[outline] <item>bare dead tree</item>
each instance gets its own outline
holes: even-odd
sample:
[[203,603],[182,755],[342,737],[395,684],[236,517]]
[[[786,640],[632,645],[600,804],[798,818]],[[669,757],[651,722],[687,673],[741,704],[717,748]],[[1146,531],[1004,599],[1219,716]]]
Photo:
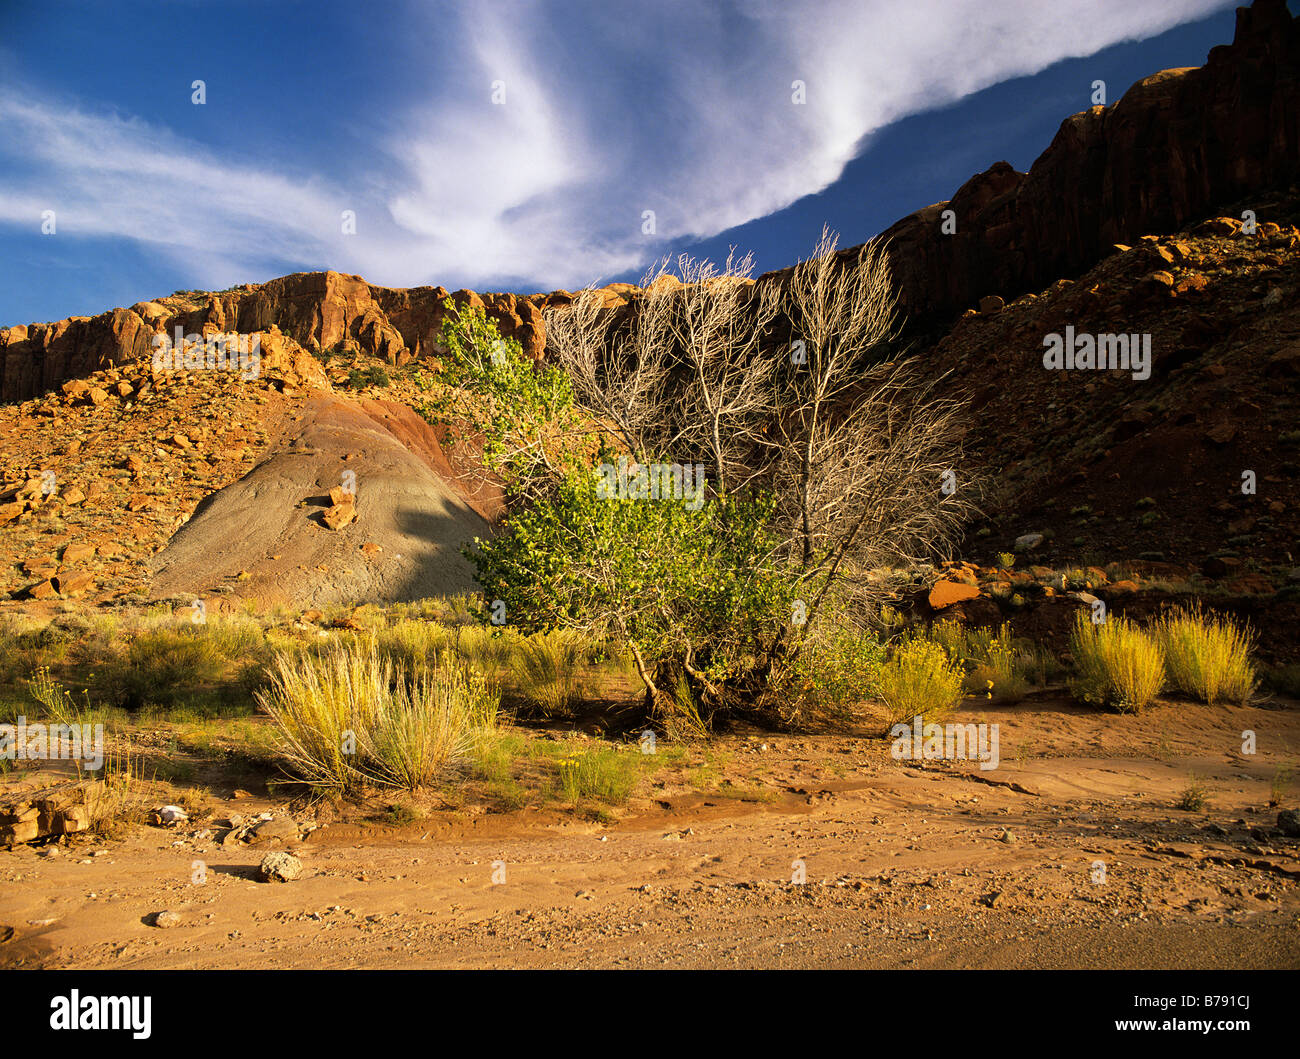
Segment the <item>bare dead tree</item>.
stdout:
[[[606,309],[604,294],[590,289],[547,313],[548,350],[572,377],[577,401],[639,460],[691,453],[707,458],[715,496],[758,490],[774,498],[773,550],[740,579],[776,570],[796,583],[807,609],[807,626],[774,626],[746,685],[751,689],[798,654],[803,639],[829,600],[838,607],[877,600],[887,582],[876,570],[903,567],[942,555],[971,511],[970,490],[951,489],[960,457],[960,405],[913,367],[884,360],[901,327],[885,248],[877,243],[841,253],[835,234],[825,229],[812,255],[779,281],[752,282],[753,258],[730,256],[722,268],[685,256],[652,269],[626,309]],[[719,686],[694,665],[697,647],[685,641],[675,663],[711,696]],[[653,585],[635,606],[660,607]]]
[[671,306],[668,295],[678,283],[664,261],[647,272],[641,283],[645,291],[631,315],[607,305],[604,290],[591,286],[576,293],[570,306],[550,309],[545,315],[547,348],[571,377],[575,400],[618,439],[620,445],[639,460],[645,458],[664,434],[663,411],[669,400],[668,385],[673,362],[674,333],[669,318]]
[[779,403],[776,490],[781,502],[783,532],[804,579],[819,584],[810,606],[810,619],[833,587],[875,567],[912,565],[943,552],[971,511],[972,490],[945,490],[945,483],[955,483],[960,450],[960,404],[939,392],[940,380],[927,380],[909,364],[875,363],[901,328],[885,247],[875,241],[848,253],[838,253],[836,235],[825,228],[811,258],[798,262],[784,288],[781,308],[791,325],[791,362]]

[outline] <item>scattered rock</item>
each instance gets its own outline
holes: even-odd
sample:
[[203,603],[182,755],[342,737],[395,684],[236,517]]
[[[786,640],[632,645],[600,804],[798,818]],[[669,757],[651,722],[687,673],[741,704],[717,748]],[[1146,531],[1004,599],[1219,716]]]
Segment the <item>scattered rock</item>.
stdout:
[[189,818],[187,812],[181,807],[174,805],[165,805],[151,812],[151,821],[157,826],[171,827],[176,826],[183,822],[187,822]]
[[979,590],[978,586],[945,579],[936,582],[929,592],[928,599],[929,605],[937,610],[962,601],[973,599],[979,597]]
[[323,521],[328,528],[337,531],[354,521],[356,517],[355,505],[351,504],[333,506],[323,513]]
[[275,817],[268,820],[264,820],[253,827],[248,839],[249,843],[278,842],[286,843],[298,842],[300,835],[299,828],[293,820],[286,817]]
[[173,928],[179,926],[181,922],[181,917],[178,913],[171,911],[161,911],[156,913],[153,919],[153,925],[158,928],[163,929]]
[[1044,534],[1040,533],[1029,533],[1017,537],[1013,546],[1015,552],[1022,553],[1035,549],[1043,543],[1044,538]]
[[270,882],[291,882],[301,878],[303,871],[303,866],[300,860],[291,854],[284,852],[273,852],[267,854],[261,862],[259,869],[261,875],[264,880]]

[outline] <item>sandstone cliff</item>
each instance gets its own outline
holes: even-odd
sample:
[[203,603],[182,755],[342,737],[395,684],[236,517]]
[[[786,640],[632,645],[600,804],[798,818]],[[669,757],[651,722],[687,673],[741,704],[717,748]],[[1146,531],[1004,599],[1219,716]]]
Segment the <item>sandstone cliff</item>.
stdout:
[[[331,272],[291,274],[260,285],[247,285],[219,293],[185,292],[95,316],[0,329],[0,401],[21,401],[58,387],[63,381],[149,356],[154,333],[171,334],[178,325],[187,334],[211,331],[247,333],[266,332],[275,327],[305,348],[328,350],[347,346],[401,365],[413,356],[433,354],[449,291],[441,287],[393,289],[370,285],[360,277]],[[451,295],[459,304],[482,305],[498,322],[504,335],[518,339],[530,356],[539,357],[545,342],[540,307],[545,297],[459,291]]]
[[[913,327],[938,332],[987,294],[1010,299],[1087,270],[1119,243],[1135,243],[1143,234],[1171,232],[1238,199],[1290,184],[1300,173],[1300,33],[1283,0],[1259,0],[1238,11],[1234,43],[1213,49],[1204,67],[1159,72],[1132,86],[1116,104],[1080,112],[1064,120],[1053,142],[1025,175],[1002,161],[969,180],[949,200],[918,211],[886,230],[901,304]],[[355,276],[326,272],[296,274],[219,293],[187,292],[86,318],[0,329],[0,401],[22,401],[55,388],[65,380],[144,357],[157,330],[268,332],[273,326],[308,349],[348,346],[397,364],[434,352],[447,291],[442,287],[383,288]],[[482,304],[532,357],[541,357],[545,344],[542,309],[568,300],[567,292],[527,295],[457,292],[456,301]],[[625,304],[635,289],[626,283],[606,287],[607,305]],[[950,208],[956,216],[956,233],[942,233],[942,213]],[[762,276],[759,282],[781,282],[784,270]]]
[[[1076,277],[1103,257],[1114,243],[1134,243],[1144,234],[1170,232],[1251,194],[1288,185],[1300,174],[1300,33],[1283,0],[1256,0],[1251,7],[1238,9],[1234,43],[1212,49],[1204,67],[1163,71],[1134,84],[1117,103],[1084,111],[1065,119],[1051,145],[1024,175],[1002,161],[967,181],[949,201],[929,206],[896,223],[883,234],[893,244],[892,263],[903,306],[913,323],[941,327],[988,294],[1011,298],[1046,286],[1060,277]],[[949,208],[956,214],[956,233],[942,234],[940,216]]]

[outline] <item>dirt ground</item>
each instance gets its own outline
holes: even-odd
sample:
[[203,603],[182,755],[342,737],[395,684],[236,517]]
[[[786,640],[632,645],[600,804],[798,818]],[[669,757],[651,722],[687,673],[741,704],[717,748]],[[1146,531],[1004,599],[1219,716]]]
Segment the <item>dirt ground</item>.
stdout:
[[[1136,718],[1098,713],[1049,696],[1006,707],[969,699],[953,720],[999,723],[1001,767],[985,772],[972,763],[894,760],[880,735],[807,736],[737,733],[718,739],[723,765],[713,791],[650,779],[616,822],[596,823],[561,809],[528,807],[512,813],[441,812],[402,826],[374,827],[340,816],[294,848],[306,867],[305,878],[285,885],[256,881],[263,848],[222,846],[217,834],[143,827],[121,842],[81,837],[54,855],[26,845],[0,854],[0,954],[0,966],[66,968],[760,968],[1300,968],[1300,840],[1281,836],[1269,795],[1283,782],[1282,807],[1294,806],[1297,786],[1285,773],[1300,745],[1300,703],[1215,708],[1164,702]],[[287,812],[285,802],[257,797],[216,802],[216,813]],[[1206,805],[1199,812],[1175,807],[1193,780],[1205,787]],[[152,925],[160,910],[179,912],[181,924],[165,930]],[[1258,753],[1242,754],[1242,732],[1256,732]]]

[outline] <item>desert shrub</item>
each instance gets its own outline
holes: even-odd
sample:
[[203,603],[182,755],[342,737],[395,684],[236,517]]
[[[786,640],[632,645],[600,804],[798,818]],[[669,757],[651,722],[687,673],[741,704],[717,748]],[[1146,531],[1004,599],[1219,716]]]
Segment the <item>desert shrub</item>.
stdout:
[[148,705],[166,706],[181,700],[198,688],[216,684],[229,674],[228,661],[201,625],[179,625],[142,632],[131,639],[124,652],[110,654],[100,659],[94,685],[100,696],[115,705],[134,711]]
[[791,722],[803,717],[820,715],[843,716],[854,706],[874,696],[880,669],[885,660],[886,646],[876,634],[844,625],[829,627],[823,623],[807,637],[801,653],[792,665],[782,693],[787,697],[786,719]]
[[1181,793],[1174,806],[1180,810],[1190,812],[1199,812],[1206,807],[1208,791],[1201,779],[1194,774],[1190,778],[1189,784]]
[[[421,406],[426,419],[442,423],[453,409],[482,443],[483,460],[505,485],[509,512],[496,535],[467,549],[486,599],[503,601],[511,624],[525,634],[565,627],[613,644],[633,657],[649,714],[665,726],[694,723],[679,707],[682,684],[704,724],[738,713],[769,714],[783,702],[780,682],[798,664],[807,637],[885,599],[893,592],[869,573],[942,554],[970,509],[971,490],[933,502],[933,481],[957,461],[954,425],[960,407],[924,376],[889,359],[900,321],[883,243],[844,253],[829,230],[781,287],[750,286],[753,258],[730,258],[723,268],[684,256],[647,276],[633,317],[614,319],[597,288],[578,292],[564,311],[547,314],[547,358],[536,365],[480,311],[448,302],[443,324],[443,388]],[[778,316],[788,320],[799,336],[800,357],[771,357],[767,337]]]
[[970,694],[980,694],[1002,701],[1014,702],[1022,698],[1029,688],[1028,670],[1035,660],[1032,648],[1026,649],[1016,642],[1009,623],[1003,623],[996,631],[986,627],[968,627],[952,620],[935,624],[931,632],[931,639],[942,646],[952,660],[961,664],[965,673],[964,688]]
[[663,715],[662,722],[666,733],[672,738],[684,742],[707,738],[710,732],[708,719],[702,710],[699,697],[685,673],[681,673],[672,694],[672,709]]
[[454,650],[468,664],[477,667],[491,675],[508,670],[518,642],[518,635],[514,630],[489,628],[481,625],[469,625],[457,629],[454,641]]
[[90,704],[87,691],[83,689],[80,697],[76,697],[58,680],[51,675],[49,667],[39,667],[26,681],[28,693],[40,708],[39,715],[61,725],[75,725],[89,722],[84,719],[90,715]]
[[366,782],[413,788],[432,782],[450,764],[471,747],[478,732],[497,724],[497,695],[480,673],[445,655],[435,667],[413,677],[380,654],[374,641],[354,641],[336,642],[320,654],[277,655],[268,688],[256,697],[280,730],[278,750],[301,781],[326,789],[348,790]]
[[364,778],[355,765],[355,731],[370,726],[383,698],[388,696],[393,674],[392,661],[382,660],[377,652],[360,650],[357,645],[339,641],[322,650],[319,654],[277,655],[271,669],[269,686],[256,699],[279,728],[278,750],[301,780],[314,786],[344,790],[354,787]]
[[58,619],[43,625],[21,615],[2,615],[0,619],[0,683],[13,684],[22,679],[23,675],[41,667],[62,662],[68,654],[70,645],[75,642],[76,634]]
[[555,629],[520,639],[513,656],[511,669],[520,695],[538,706],[545,716],[569,713],[580,696],[579,664],[584,654],[583,641],[574,633]]
[[369,728],[360,731],[358,748],[368,764],[368,773],[380,782],[413,790],[431,784],[453,763],[465,756],[473,745],[476,732],[496,724],[496,698],[483,677],[465,666],[449,660],[408,680],[398,677],[389,700],[383,703]]
[[1071,683],[1072,693],[1083,702],[1115,708],[1122,712],[1138,712],[1151,702],[1162,688],[1165,679],[1164,652],[1157,641],[1127,619],[1116,617],[1095,625],[1087,611],[1077,612],[1070,645],[1076,671]]
[[233,661],[264,657],[266,653],[266,635],[260,623],[254,618],[245,614],[211,616],[200,628],[212,642],[215,649],[223,656]]
[[377,641],[380,652],[393,660],[395,664],[412,672],[425,668],[449,648],[452,642],[452,633],[445,626],[431,621],[402,618],[377,633]]
[[1248,628],[1230,619],[1203,613],[1199,608],[1180,610],[1160,617],[1151,630],[1163,649],[1170,684],[1179,690],[1211,705],[1223,700],[1241,704],[1249,699],[1256,687],[1256,673],[1250,658],[1253,638]]
[[[995,637],[995,632],[990,628],[982,626],[968,626],[956,621],[947,620],[934,624],[928,635],[929,639],[943,648],[950,658],[968,665],[972,665],[986,658],[990,647]],[[917,633],[914,638],[927,638]]]
[[967,677],[967,689],[985,693],[987,697],[1007,702],[1016,702],[1023,698],[1029,687],[1029,682],[1026,673],[1026,657],[1017,647],[1009,635],[1000,635],[991,643],[985,658],[973,667]]
[[915,638],[903,642],[895,651],[893,657],[880,668],[877,680],[877,692],[887,709],[891,723],[909,722],[918,716],[928,722],[946,714],[961,699],[964,674],[961,664],[952,660],[942,646],[930,640]]
[[125,740],[109,739],[104,765],[98,781],[86,790],[86,805],[89,812],[89,830],[106,838],[124,838],[132,826],[144,823],[148,809],[147,783],[152,779],[143,760]]
[[626,801],[635,785],[639,769],[638,752],[602,749],[577,753],[561,759],[557,763],[560,785],[566,799],[575,805],[590,798],[615,805]]
[[353,368],[349,373],[347,381],[348,386],[353,389],[360,389],[368,386],[379,387],[386,387],[391,385],[391,380],[385,368],[381,365],[375,364],[364,370]]

